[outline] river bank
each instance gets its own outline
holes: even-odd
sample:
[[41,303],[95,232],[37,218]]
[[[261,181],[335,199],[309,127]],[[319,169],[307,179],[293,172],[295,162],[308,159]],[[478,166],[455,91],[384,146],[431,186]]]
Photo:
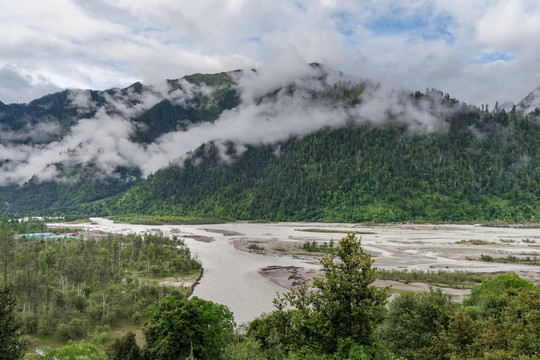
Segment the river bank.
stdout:
[[[287,291],[290,274],[286,271],[277,277],[260,270],[270,267],[296,268],[291,284],[308,274],[316,274],[320,268],[317,258],[300,247],[306,242],[319,244],[336,242],[348,232],[361,233],[363,248],[374,256],[374,265],[384,269],[436,271],[441,270],[464,270],[490,273],[513,272],[540,285],[540,266],[516,263],[481,262],[482,255],[497,259],[509,256],[520,258],[540,258],[540,230],[531,228],[501,228],[466,225],[395,224],[381,225],[302,223],[257,223],[239,222],[208,225],[162,225],[158,226],[121,224],[99,218],[93,218],[91,223],[76,225],[88,231],[123,234],[160,232],[167,236],[176,236],[184,240],[194,256],[203,263],[204,273],[192,295],[227,305],[235,315],[236,322],[251,321],[262,313],[272,311],[275,294]],[[391,285],[396,290],[406,289],[421,290],[426,288],[426,284],[403,284],[392,282],[382,282],[380,286]],[[454,294],[457,300],[465,294]],[[54,224],[61,227],[67,224]]]

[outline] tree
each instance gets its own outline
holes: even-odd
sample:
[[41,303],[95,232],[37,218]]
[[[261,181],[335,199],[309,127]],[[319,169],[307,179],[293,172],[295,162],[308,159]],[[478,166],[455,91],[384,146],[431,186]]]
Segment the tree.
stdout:
[[54,350],[46,348],[38,350],[40,352],[35,357],[36,360],[107,360],[106,354],[95,345],[90,342],[83,341],[81,342],[71,342]]
[[391,302],[384,322],[379,331],[381,337],[385,340],[388,347],[395,355],[407,358],[414,358],[416,351],[424,347],[430,346],[435,337],[444,329],[448,326],[449,320],[457,308],[457,303],[455,303],[450,295],[442,293],[440,289],[435,290],[431,287],[429,292],[417,293],[409,291],[403,293]]
[[540,357],[540,289],[536,286],[535,288],[507,289],[507,305],[497,314],[488,318],[482,328],[482,330],[475,342],[482,353],[488,353],[494,349],[508,358],[517,358],[520,356]]
[[191,355],[198,359],[216,359],[222,357],[225,349],[233,339],[235,326],[232,314],[227,307],[197,298],[188,299],[177,296],[171,296],[166,298],[151,311],[151,321],[143,330],[147,344],[143,349],[144,357],[157,360],[184,359]]
[[12,251],[15,244],[14,235],[14,231],[5,225],[0,225],[0,247],[2,250],[3,275],[3,282],[6,283],[8,274],[8,262],[10,254]]
[[12,295],[11,290],[11,284],[4,284],[0,289],[0,360],[11,360],[22,359],[27,349],[28,345],[25,339],[23,339],[20,330],[22,323],[15,312],[16,300]]
[[261,344],[253,337],[248,337],[243,341],[233,344],[226,349],[225,355],[224,359],[228,360],[266,360],[267,358],[263,352],[261,348]]
[[[275,304],[277,308],[273,323],[285,347],[293,350],[303,348],[312,349],[321,353],[347,353],[348,349],[358,352],[358,348],[373,349],[375,342],[374,329],[383,319],[384,306],[389,295],[388,288],[379,289],[372,285],[376,278],[375,268],[372,267],[373,261],[371,255],[365,252],[361,246],[361,240],[351,233],[340,240],[336,255],[328,254],[320,260],[325,274],[323,279],[314,279],[313,284],[313,291],[309,291],[305,284],[276,299]],[[294,310],[288,310],[289,305]]]
[[144,357],[158,360],[179,359],[186,359],[192,351],[197,358],[205,353],[203,345],[205,338],[205,330],[203,325],[202,314],[195,304],[189,302],[187,299],[179,297],[167,297],[152,310],[150,315],[151,319],[149,324],[142,329],[147,343],[143,349]]
[[189,300],[196,304],[203,314],[203,320],[206,327],[206,342],[205,346],[208,359],[216,359],[221,358],[226,348],[234,341],[234,332],[235,324],[233,314],[226,306],[214,303],[214,302],[204,300],[197,297],[194,297]]
[[[540,352],[540,289],[513,274],[503,274],[482,283],[471,294],[473,306],[469,306],[459,310],[451,317],[447,328],[441,331],[430,346],[422,349],[414,357],[420,360],[471,359],[538,359]],[[480,295],[477,300],[476,295]]]
[[516,273],[507,273],[498,275],[490,278],[484,279],[481,284],[472,288],[470,295],[463,300],[463,304],[470,307],[469,311],[478,312],[480,316],[486,318],[501,311],[508,301],[508,289],[527,289],[531,290],[536,288],[533,283],[521,278]]
[[448,328],[441,331],[429,347],[425,347],[419,350],[415,355],[415,359],[425,360],[470,359],[475,359],[478,354],[474,346],[474,342],[480,331],[481,325],[473,320],[464,309],[460,309],[450,317]]
[[125,336],[120,339],[117,339],[108,352],[109,360],[142,360],[141,350],[140,349],[136,342],[135,335],[134,333],[130,331]]

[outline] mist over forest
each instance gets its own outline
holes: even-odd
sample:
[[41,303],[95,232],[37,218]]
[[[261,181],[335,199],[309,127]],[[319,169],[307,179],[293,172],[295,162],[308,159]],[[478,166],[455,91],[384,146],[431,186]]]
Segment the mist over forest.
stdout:
[[515,106],[477,106],[461,102],[435,89],[421,91],[389,88],[373,80],[352,77],[321,64],[308,64],[294,52],[277,57],[258,68],[214,74],[196,74],[151,85],[136,83],[126,88],[102,91],[84,90],[66,90],[23,104],[3,105],[0,109],[2,132],[0,150],[0,197],[4,212],[44,215],[72,213],[94,215],[133,214],[217,217],[237,219],[335,221],[449,221],[494,220],[531,221],[538,219],[539,149],[535,91]]

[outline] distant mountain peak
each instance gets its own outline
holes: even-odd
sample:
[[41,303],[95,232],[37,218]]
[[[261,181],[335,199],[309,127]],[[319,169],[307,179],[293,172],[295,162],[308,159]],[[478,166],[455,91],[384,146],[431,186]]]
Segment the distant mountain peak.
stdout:
[[540,108],[540,87],[538,87],[527,95],[526,97],[517,104],[517,109],[519,112],[526,113],[524,114],[529,113],[533,111],[537,108]]

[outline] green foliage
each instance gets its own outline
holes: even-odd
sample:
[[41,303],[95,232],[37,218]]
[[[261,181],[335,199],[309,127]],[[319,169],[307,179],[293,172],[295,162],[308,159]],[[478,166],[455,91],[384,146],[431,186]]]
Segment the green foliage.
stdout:
[[257,245],[259,244],[253,243],[248,246],[249,251],[250,250],[255,251],[257,251],[255,252],[264,250],[264,247],[262,246]]
[[493,314],[498,313],[507,303],[508,299],[507,294],[509,289],[520,289],[522,288],[531,290],[535,288],[535,285],[521,278],[517,275],[513,273],[508,273],[489,278],[484,279],[481,284],[472,288],[470,295],[463,300],[463,304],[466,306],[471,307],[480,312],[481,315],[486,318]]
[[213,224],[217,224],[224,223],[232,219],[207,217],[189,217],[173,216],[161,215],[163,216],[139,215],[134,215],[118,215],[110,217],[113,221],[117,222],[134,224],[155,225],[190,225]]
[[[311,232],[318,233],[337,233],[346,234],[350,232],[351,231],[345,230],[334,229],[314,228],[306,228],[302,229],[295,229],[295,231]],[[373,232],[357,232],[357,234],[376,234]]]
[[19,332],[22,326],[21,321],[15,311],[16,301],[12,289],[12,285],[4,283],[0,288],[0,360],[13,360],[22,359],[28,346],[28,344]]
[[2,206],[7,203],[5,211],[14,217],[18,214],[29,215],[64,215],[68,213],[75,217],[80,217],[99,214],[86,211],[84,204],[113,196],[126,190],[134,185],[141,175],[139,169],[129,168],[117,168],[113,177],[103,180],[102,171],[97,164],[93,163],[66,166],[58,170],[64,173],[65,181],[39,182],[33,178],[21,186],[15,185],[0,188],[0,212]]
[[151,319],[149,324],[142,329],[147,343],[143,349],[144,357],[157,360],[164,359],[184,359],[189,356],[193,356],[198,359],[217,359],[223,357],[226,348],[233,341],[235,324],[232,314],[227,307],[194,297],[190,299],[179,297],[168,297],[154,307],[150,315]]
[[422,348],[415,357],[422,360],[453,359],[469,359],[468,355],[472,355],[471,358],[475,358],[476,354],[473,347],[474,340],[480,330],[480,326],[469,316],[465,310],[461,309],[451,316],[449,323],[448,328],[441,331],[438,336],[429,347]]
[[540,265],[540,258],[535,256],[533,257],[529,256],[523,257],[513,256],[515,255],[509,255],[505,257],[494,257],[490,255],[481,254],[480,259],[482,261],[488,262],[511,263],[519,263],[531,265]]
[[470,239],[468,240],[461,240],[456,242],[456,244],[476,245],[490,245],[497,244],[494,242],[490,242],[486,240],[478,239]]
[[[535,356],[540,357],[540,292],[538,288],[535,289],[523,288],[518,290],[508,290],[511,295],[508,303],[498,315],[488,318],[487,326],[484,326],[482,333],[477,342],[482,349],[486,352],[492,349],[497,349],[506,352],[508,357],[516,358],[522,355]],[[505,338],[504,342],[499,341]]]
[[[152,278],[159,277],[182,277],[201,270],[201,264],[191,257],[191,253],[182,241],[175,238],[171,239],[156,235],[141,235],[111,236],[99,239],[67,238],[33,239],[19,238],[15,240],[8,255],[7,278],[15,284],[12,291],[19,301],[17,310],[22,312],[24,331],[30,334],[49,335],[54,334],[65,340],[85,337],[86,332],[98,326],[113,326],[128,322],[138,323],[151,305],[169,295],[178,293],[179,289],[156,285]],[[28,229],[32,226],[24,226],[19,223],[20,228]],[[184,292],[188,293],[192,289],[186,288]],[[16,226],[9,222],[9,226]]]
[[108,358],[104,352],[95,345],[89,342],[84,341],[78,342],[73,342],[71,341],[66,344],[54,350],[44,348],[40,349],[34,357],[35,360],[107,360]]
[[367,222],[410,221],[536,221],[540,218],[539,195],[540,174],[536,170],[540,165],[540,124],[531,117],[524,117],[505,125],[500,125],[488,114],[481,114],[471,108],[465,108],[448,119],[449,132],[412,135],[404,125],[392,123],[378,127],[364,125],[341,129],[324,129],[300,138],[294,138],[272,145],[247,147],[247,151],[239,153],[233,144],[228,144],[225,152],[233,161],[224,162],[217,145],[208,143],[193,151],[181,168],[174,166],[158,171],[143,182],[113,199],[91,204],[95,212],[191,216],[210,216],[252,220]]
[[108,352],[108,360],[143,360],[141,350],[137,344],[135,338],[135,334],[132,332],[128,332],[125,336],[120,339],[117,339],[111,347]]
[[[294,352],[309,348],[319,354],[332,354],[338,351],[352,351],[352,346],[371,347],[375,343],[374,332],[376,326],[382,321],[384,305],[388,296],[388,289],[379,289],[370,284],[376,279],[375,269],[371,267],[373,262],[371,256],[362,249],[360,240],[352,233],[340,240],[336,255],[328,254],[320,261],[325,273],[324,279],[313,279],[314,291],[308,292],[307,286],[303,285],[276,299],[275,304],[277,309],[270,317],[271,329],[265,336],[278,336],[277,343],[284,347],[286,352]],[[346,344],[344,349],[339,349],[338,344]]]
[[540,289],[524,287],[519,289],[508,288],[500,295],[508,300],[497,312],[493,312],[489,315],[475,319],[469,315],[467,309],[458,310],[451,318],[447,329],[441,331],[431,346],[423,348],[419,353],[418,359],[504,359],[538,359],[540,355]]
[[14,236],[15,232],[11,229],[9,229],[4,223],[0,228],[0,253],[2,262],[3,274],[3,283],[5,284],[7,281],[7,276],[8,276],[7,272],[9,261],[13,251],[15,243],[15,239]]
[[42,233],[47,231],[47,227],[43,221],[33,218],[31,218],[26,221],[20,221],[15,219],[11,219],[5,216],[0,216],[0,229],[3,231],[12,231],[16,234],[35,233]]
[[248,337],[243,341],[232,344],[226,349],[224,357],[225,360],[266,360],[267,358],[264,353],[262,349],[261,343],[252,337]]
[[406,270],[387,269],[377,269],[377,278],[385,280],[392,280],[407,283],[415,282],[426,283],[435,286],[439,286],[455,288],[470,288],[487,278],[491,275],[470,271],[446,271],[442,270],[432,271],[414,270],[410,271]]
[[311,252],[325,252],[336,253],[338,249],[334,248],[334,243],[332,239],[329,243],[324,242],[320,244],[315,241],[309,242],[304,242],[302,245],[302,249]]
[[[139,183],[141,175],[136,169],[118,168],[114,178],[102,180],[97,164],[64,166],[58,170],[67,174],[67,182],[38,183],[32,180],[23,186],[0,187],[0,211],[30,214],[60,214],[69,213],[93,215],[122,214],[297,221],[381,222],[396,221],[520,221],[537,222],[540,218],[540,174],[537,170],[540,165],[540,125],[534,115],[489,113],[444,97],[443,102],[454,109],[440,119],[447,124],[447,131],[417,134],[397,119],[389,119],[384,125],[354,124],[342,129],[323,129],[302,137],[293,137],[275,144],[260,146],[248,146],[246,151],[238,151],[233,143],[226,144],[224,154],[215,143],[204,144],[190,154],[182,168],[174,166],[161,170]],[[191,103],[185,106],[174,105],[167,101],[160,103],[134,120],[136,130],[131,140],[137,142],[149,142],[163,134],[198,122],[213,121],[226,109],[233,109],[239,100],[230,74],[196,75],[184,79],[198,86],[204,83],[211,89],[211,95],[195,92]],[[334,102],[346,108],[359,102],[364,85],[336,84],[313,94],[314,99]],[[42,104],[58,110],[59,117],[65,109],[66,94],[51,97]],[[438,94],[411,94],[411,104],[422,100],[422,104],[430,104]],[[185,86],[185,82],[173,80],[168,83],[172,88]],[[124,91],[140,91],[140,85]],[[46,108],[35,105],[32,111]],[[223,161],[223,154],[232,161]]]
[[418,293],[410,292],[404,292],[390,303],[388,312],[384,321],[378,332],[385,341],[388,347],[395,355],[409,359],[414,357],[415,353],[419,350],[430,345],[439,332],[447,327],[451,316],[457,308],[457,304],[453,302],[450,295],[443,294],[440,289],[435,290],[431,287],[429,292]]

